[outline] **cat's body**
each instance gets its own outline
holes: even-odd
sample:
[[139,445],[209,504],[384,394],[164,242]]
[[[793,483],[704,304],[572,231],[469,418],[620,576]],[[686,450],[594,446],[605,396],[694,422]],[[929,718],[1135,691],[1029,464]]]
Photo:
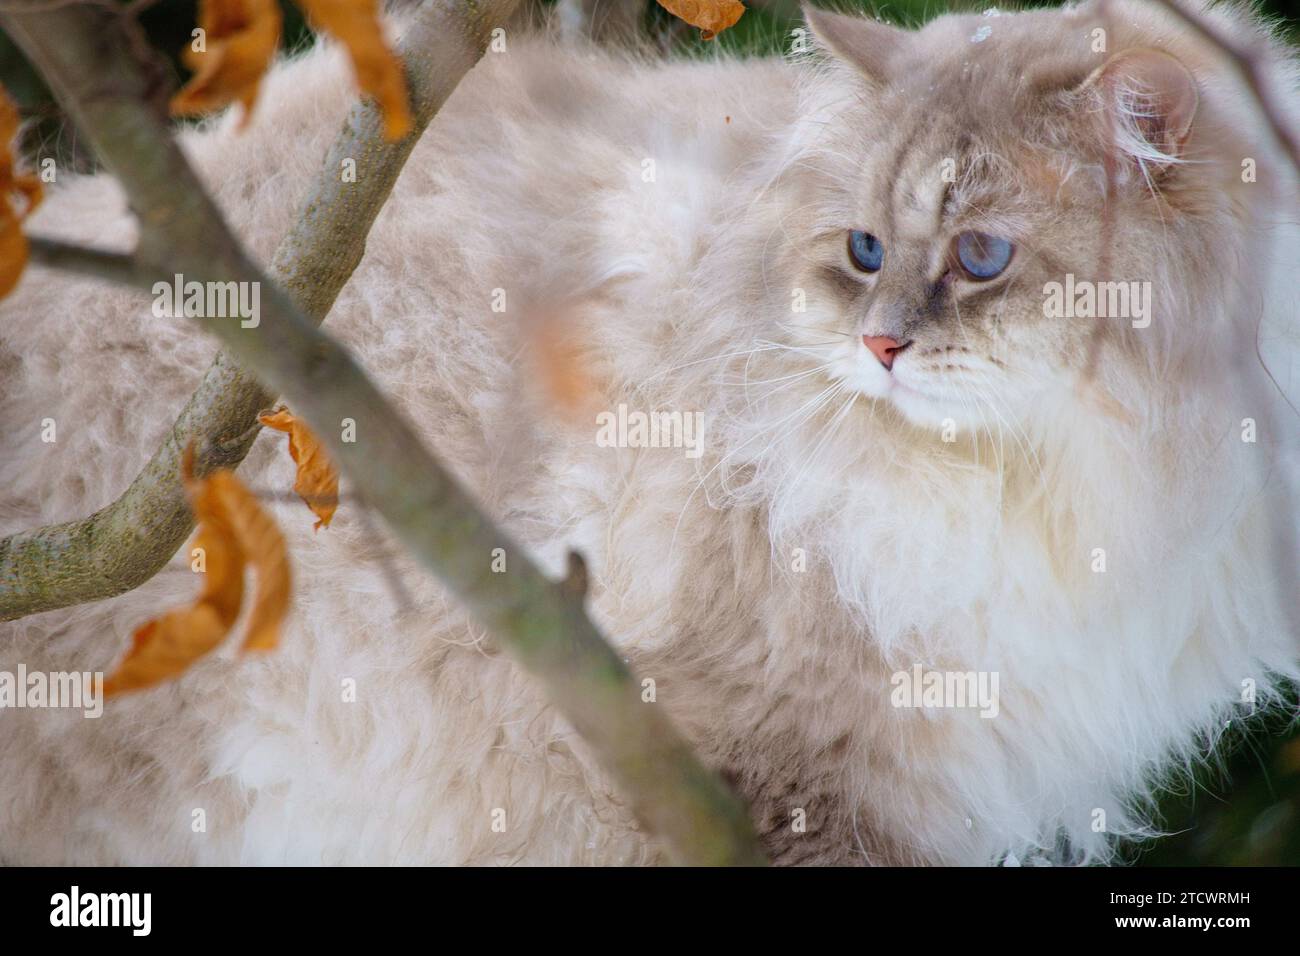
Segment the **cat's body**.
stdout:
[[[1039,417],[992,419],[951,443],[883,400],[836,391],[806,357],[835,343],[815,252],[792,238],[799,216],[835,218],[818,177],[847,153],[815,130],[861,96],[839,72],[773,61],[648,65],[596,52],[561,53],[538,41],[517,41],[474,68],[417,148],[368,242],[366,258],[326,321],[491,513],[557,573],[566,547],[582,550],[593,570],[592,614],[704,757],[737,784],[778,862],[981,862],[1067,845],[1067,859],[1107,854],[1112,837],[1143,826],[1140,807],[1158,777],[1237,715],[1243,679],[1264,690],[1296,664],[1296,633],[1279,598],[1277,560],[1295,549],[1295,513],[1275,514],[1296,468],[1282,439],[1296,430],[1261,375],[1205,375],[1171,401],[1123,394],[1104,368],[1096,377],[1121,407],[1091,397],[1076,375],[1035,396]],[[300,504],[273,504],[295,562],[295,614],[277,654],[249,661],[224,650],[169,686],[111,701],[100,720],[52,710],[0,711],[0,859],[10,862],[645,862],[660,858],[584,747],[527,678],[400,552],[390,557],[411,595],[402,601],[385,574],[379,542],[347,498],[331,527],[316,534]],[[118,495],[162,438],[216,348],[186,321],[153,318],[147,297],[33,270],[0,309],[4,361],[3,530],[76,517]],[[348,75],[337,56],[315,52],[272,76],[250,130],[237,134],[231,117],[188,143],[235,229],[265,261],[284,232],[348,106]],[[121,598],[4,624],[0,670],[111,670],[136,626],[195,591],[187,548],[160,576]],[[704,413],[703,456],[677,448],[602,448],[593,419],[553,414],[537,390],[528,320],[540,312],[574,315],[597,408]],[[1243,190],[1227,203],[1235,237],[1256,236],[1262,250],[1215,297],[1247,284],[1259,294],[1242,323],[1291,319],[1272,268],[1296,263],[1295,231],[1266,220],[1263,197]],[[125,247],[132,222],[111,182],[95,177],[59,188],[29,224],[31,232]],[[998,712],[893,707],[894,673],[922,669],[998,673]],[[256,490],[288,490],[293,474],[280,436],[266,434],[239,473]],[[864,119],[863,135],[890,142],[904,125],[892,112]],[[1232,309],[1208,306],[1204,337],[1223,335]],[[1203,371],[1187,356],[1165,362],[1166,380]],[[1260,442],[1240,442],[1241,419],[1259,421]],[[44,418],[57,420],[58,442],[40,441]],[[1286,356],[1272,370],[1288,386]]]

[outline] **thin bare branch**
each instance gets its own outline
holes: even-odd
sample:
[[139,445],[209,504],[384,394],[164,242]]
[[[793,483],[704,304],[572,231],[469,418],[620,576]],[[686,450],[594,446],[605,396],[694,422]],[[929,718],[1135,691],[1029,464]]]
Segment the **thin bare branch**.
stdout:
[[[260,429],[255,416],[276,398],[223,354],[215,359],[154,456],[117,500],[86,518],[21,532],[0,540],[0,620],[109,597],[137,587],[161,569],[191,533],[194,523],[180,481],[180,457],[189,439],[197,439],[199,475],[217,467],[235,468],[246,455]],[[276,251],[271,265],[282,286],[315,322],[322,321],[363,255],[367,234],[421,133],[484,49],[493,28],[507,19],[519,0],[463,5],[452,0],[432,0],[422,9],[401,39],[400,50],[406,65],[414,125],[412,135],[394,144],[382,139],[380,112],[367,101],[356,104],[335,142],[297,220]],[[168,260],[171,234],[216,213],[212,207],[195,208],[194,197],[178,196],[187,210],[173,218],[175,227],[145,218],[142,247],[131,256],[118,258],[41,239],[31,240],[35,260],[96,277],[131,282],[130,268],[151,270],[154,276],[173,274],[157,264]],[[115,8],[102,12],[104,37],[131,52],[139,46],[134,25]],[[125,170],[147,194],[166,189],[169,170],[152,156]],[[337,170],[345,157],[364,157],[365,171],[354,182],[344,183]],[[44,4],[15,7],[25,21],[62,8]],[[94,95],[102,81],[87,77],[80,95]],[[166,203],[153,201],[148,208],[167,210]]]
[[[547,578],[526,553],[487,518],[348,354],[245,256],[173,139],[165,119],[145,105],[146,85],[137,64],[109,32],[115,18],[95,8],[70,8],[41,15],[9,13],[2,19],[121,182],[143,225],[140,253],[144,260],[207,281],[252,281],[262,283],[262,318],[254,329],[218,316],[198,320],[270,389],[285,393],[295,410],[327,444],[336,463],[400,539],[545,688],[549,698],[604,763],[641,823],[664,840],[677,861],[693,864],[755,864],[763,862],[748,814],[719,778],[701,765],[658,705],[642,703],[639,685],[569,591]],[[344,441],[336,424],[346,417],[356,421],[356,441]],[[500,548],[508,557],[508,574],[492,573],[491,557]],[[474,4],[473,23],[510,4]],[[472,35],[458,34],[472,63]],[[459,15],[442,26],[464,30]]]
[[37,237],[28,237],[28,243],[31,260],[42,265],[67,271],[94,278],[101,278],[125,284],[135,284],[140,266],[133,255],[99,250]]

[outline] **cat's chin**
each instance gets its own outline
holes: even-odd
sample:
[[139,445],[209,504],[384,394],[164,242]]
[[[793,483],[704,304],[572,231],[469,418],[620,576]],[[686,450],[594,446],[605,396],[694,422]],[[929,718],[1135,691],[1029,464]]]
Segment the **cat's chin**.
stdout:
[[850,368],[841,370],[841,381],[850,388],[873,400],[884,399],[909,422],[919,428],[937,431],[975,429],[982,425],[975,399],[941,383],[908,380],[879,366],[855,361]]
[[[896,381],[888,392],[889,403],[910,423],[920,429],[947,435],[979,430],[999,421],[988,409],[981,409],[977,399],[952,393],[933,393]],[[954,440],[950,437],[944,440]]]
[[920,428],[942,430],[955,426],[959,428],[975,427],[977,422],[970,421],[970,400],[963,401],[955,396],[937,395],[894,379],[888,394],[889,402],[909,421]]

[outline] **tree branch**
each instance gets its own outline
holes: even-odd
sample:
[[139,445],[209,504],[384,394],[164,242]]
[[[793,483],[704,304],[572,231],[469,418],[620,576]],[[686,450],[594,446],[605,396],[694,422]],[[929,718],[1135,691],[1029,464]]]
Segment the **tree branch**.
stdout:
[[[6,13],[3,22],[44,74],[70,115],[89,136],[103,160],[118,176],[142,222],[141,258],[202,281],[256,281],[262,283],[262,322],[252,329],[224,317],[200,320],[225,346],[233,358],[287,398],[329,447],[336,462],[420,562],[435,572],[528,671],[541,681],[558,710],[570,721],[609,770],[644,826],[664,839],[677,861],[694,864],[754,864],[763,862],[744,806],[696,758],[657,705],[642,703],[638,684],[571,594],[553,582],[492,522],[424,447],[416,433],[386,401],[353,359],[247,259],[172,139],[165,118],[145,106],[146,83],[114,33],[121,28],[113,14],[85,6],[41,14]],[[485,1],[472,7],[479,22],[511,1]],[[508,574],[493,574],[490,556],[500,547],[508,554]],[[338,424],[344,417],[356,420],[356,442],[344,442]],[[291,278],[289,286],[302,295],[312,292]]]
[[32,261],[48,267],[131,285],[138,284],[139,278],[137,274],[141,267],[133,255],[99,250],[39,237],[28,237],[29,254]]
[[[238,467],[259,431],[255,415],[276,398],[222,353],[214,361],[156,453],[118,500],[86,518],[16,533],[0,541],[0,621],[113,596],[143,584],[164,566],[193,530],[193,520],[180,483],[180,455],[190,438],[197,439],[197,472]],[[424,5],[399,42],[406,69],[413,117],[413,134],[394,144],[382,139],[380,113],[370,102],[358,102],[346,121],[299,216],[273,257],[272,268],[299,307],[319,324],[363,255],[367,234],[420,135],[486,46],[492,29],[507,19],[519,0],[495,0],[474,4],[435,0]],[[145,209],[167,210],[156,194],[175,195],[182,208],[165,223],[142,218],[142,245],[133,257],[118,257],[37,238],[30,240],[35,261],[96,277],[131,282],[131,268],[167,276],[168,246],[175,231],[193,230],[219,213],[209,205],[170,187],[177,157],[128,161],[137,194],[155,197]],[[105,38],[138,49],[133,22],[103,11]],[[6,21],[19,31],[27,20],[33,29],[58,8],[12,8]],[[94,103],[107,82],[87,76],[71,94]],[[354,158],[359,166],[356,182],[344,183],[338,172],[343,158]],[[108,134],[124,140],[130,135],[125,126]],[[95,45],[85,42],[82,55],[97,56]],[[48,53],[35,48],[30,55],[48,59]]]

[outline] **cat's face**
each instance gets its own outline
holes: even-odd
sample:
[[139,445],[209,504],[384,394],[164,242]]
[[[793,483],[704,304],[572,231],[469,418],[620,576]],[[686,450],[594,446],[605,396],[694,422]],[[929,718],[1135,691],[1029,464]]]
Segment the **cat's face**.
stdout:
[[804,249],[820,266],[810,277],[816,284],[814,322],[843,337],[828,373],[870,398],[886,398],[916,424],[939,427],[946,418],[971,426],[983,416],[1015,414],[1058,369],[1078,360],[1082,329],[1044,315],[1041,289],[1060,269],[1054,257],[1043,255],[1044,232],[1059,224],[1048,204],[1025,202],[1010,185],[1019,178],[1000,148],[961,122],[926,109],[885,139],[863,144],[858,178],[839,197],[845,227],[820,232]]
[[[807,313],[789,323],[802,344],[815,347],[829,377],[872,399],[884,399],[918,426],[940,428],[950,420],[965,428],[1023,420],[1071,389],[1096,360],[1097,335],[1110,335],[1102,381],[1118,397],[1147,387],[1156,333],[1150,329],[1155,292],[1169,272],[1167,258],[1186,253],[1167,239],[1170,199],[1183,187],[1178,159],[1186,148],[1198,99],[1193,75],[1175,59],[1151,48],[1111,55],[1093,49],[1086,25],[1056,12],[1012,15],[945,17],[913,35],[870,21],[812,13],[811,24],[842,67],[830,67],[847,89],[825,117],[828,129],[800,165],[808,172],[796,218],[802,227],[796,282],[807,285]],[[1101,296],[1126,314],[1095,319],[1063,306],[1078,283],[1098,280],[1102,270],[1127,285],[1122,291],[1101,287]],[[1108,95],[1145,115],[1133,120],[1120,113],[1114,133],[1102,120]],[[1112,211],[1105,214],[1107,156],[1112,156]]]

